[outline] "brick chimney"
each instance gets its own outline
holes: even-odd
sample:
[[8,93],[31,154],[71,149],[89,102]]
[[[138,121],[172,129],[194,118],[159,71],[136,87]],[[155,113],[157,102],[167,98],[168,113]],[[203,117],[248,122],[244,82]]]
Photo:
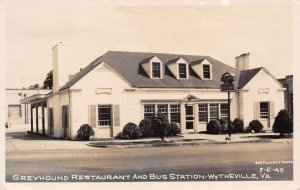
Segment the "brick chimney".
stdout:
[[61,87],[68,81],[69,77],[69,63],[68,50],[68,46],[66,45],[61,42],[57,44],[52,48],[53,64],[53,92],[58,92]]
[[240,70],[241,71],[248,70],[249,68],[249,57],[250,53],[246,53],[242,54],[239,56],[235,58],[235,65],[236,69]]

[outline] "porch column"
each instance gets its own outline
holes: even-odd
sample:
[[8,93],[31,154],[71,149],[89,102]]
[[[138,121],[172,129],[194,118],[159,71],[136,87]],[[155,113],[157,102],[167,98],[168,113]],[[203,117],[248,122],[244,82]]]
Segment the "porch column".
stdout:
[[33,132],[33,110],[34,106],[31,105],[30,111],[31,109],[31,116],[30,114],[31,120],[31,132]]
[[38,105],[34,107],[36,107],[36,132],[39,133],[38,120]]
[[45,106],[43,104],[42,107],[42,133],[45,134],[45,121],[44,110]]

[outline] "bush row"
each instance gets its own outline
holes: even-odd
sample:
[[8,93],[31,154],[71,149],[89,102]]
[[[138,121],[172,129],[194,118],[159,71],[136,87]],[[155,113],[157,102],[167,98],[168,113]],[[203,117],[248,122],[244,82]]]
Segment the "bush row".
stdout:
[[135,139],[141,137],[160,137],[163,141],[164,136],[173,136],[177,135],[181,133],[181,131],[179,127],[176,123],[169,123],[167,116],[163,115],[157,115],[159,116],[154,116],[150,119],[145,119],[141,120],[138,126],[135,124],[130,122],[125,125],[122,132],[115,137],[118,138],[124,138]]
[[[124,127],[122,133],[118,134],[115,138],[126,138],[135,139],[141,137],[161,137],[163,141],[164,136],[173,136],[177,135],[181,133],[179,126],[175,123],[169,123],[168,118],[164,115],[159,115],[148,119],[144,119],[140,121],[139,126],[133,123],[127,123]],[[289,134],[293,133],[293,122],[292,118],[286,110],[280,110],[275,118],[275,121],[273,125],[273,131],[276,133],[280,133],[281,137],[285,133]],[[254,132],[259,132],[264,128],[260,121],[256,120],[252,120],[249,124],[248,128],[244,129],[244,124],[243,120],[237,118],[232,122],[230,121],[232,133],[238,133],[247,132],[245,133]],[[228,120],[218,119],[216,120],[211,120],[207,125],[207,133],[214,134],[221,134],[228,133]],[[89,140],[89,138],[95,134],[92,128],[87,124],[83,124],[77,132],[77,138],[80,140]]]
[[[236,118],[232,123],[230,120],[231,129],[231,133],[235,133],[252,132],[252,131],[256,132],[260,132],[263,128],[263,126],[260,121],[256,120],[252,120],[249,124],[249,127],[245,129],[244,128],[244,123],[242,119]],[[223,134],[228,133],[228,121],[223,119],[217,119],[215,120],[211,120],[207,125],[207,133],[212,134]]]
[[[293,120],[287,110],[284,109],[279,111],[275,119],[274,123],[272,127],[273,132],[278,133],[280,133],[280,136],[283,136],[283,134],[289,134],[293,133]],[[231,124],[231,132],[234,133],[240,133],[244,132],[246,133],[253,132],[257,133],[262,131],[263,127],[262,123],[258,120],[253,120],[249,123],[249,127],[248,127],[244,129],[244,124],[242,119],[236,118]],[[218,119],[216,120],[211,120],[207,125],[207,133],[214,134],[221,134],[228,133],[228,120]]]

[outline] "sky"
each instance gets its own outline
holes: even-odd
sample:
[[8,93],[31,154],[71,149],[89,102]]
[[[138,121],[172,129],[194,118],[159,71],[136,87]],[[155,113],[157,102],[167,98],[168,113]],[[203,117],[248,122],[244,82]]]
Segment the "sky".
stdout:
[[277,78],[281,78],[292,73],[293,49],[293,10],[290,4],[268,4],[244,5],[238,4],[232,5],[230,0],[224,0],[212,5],[203,1],[196,1],[192,3],[185,3],[184,5],[164,4],[159,5],[148,1],[147,6],[135,3],[126,3],[122,1],[115,1],[114,5],[106,1],[99,1],[95,0],[87,1],[79,0],[75,1],[67,0],[47,0],[43,1],[31,0],[24,1],[18,0],[6,1],[4,10],[5,32],[4,44],[5,54],[5,71],[6,75],[5,88],[20,88],[43,82],[47,74],[52,68],[52,47],[59,42],[63,42],[69,46],[71,65],[70,74],[78,72],[80,68],[84,67],[107,51],[113,50],[122,51],[153,52],[210,56],[224,63],[234,67],[236,57],[244,53],[250,53],[250,68],[265,67]]

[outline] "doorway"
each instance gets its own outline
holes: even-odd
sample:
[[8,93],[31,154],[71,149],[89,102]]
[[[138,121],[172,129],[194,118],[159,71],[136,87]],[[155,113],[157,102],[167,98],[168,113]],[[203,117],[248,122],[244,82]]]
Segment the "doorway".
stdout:
[[268,102],[260,102],[259,106],[260,104],[259,111],[260,109],[260,114],[259,119],[260,117],[260,121],[265,129],[266,129],[270,128],[270,103]]
[[194,105],[186,105],[185,107],[186,123],[186,131],[194,131]]

